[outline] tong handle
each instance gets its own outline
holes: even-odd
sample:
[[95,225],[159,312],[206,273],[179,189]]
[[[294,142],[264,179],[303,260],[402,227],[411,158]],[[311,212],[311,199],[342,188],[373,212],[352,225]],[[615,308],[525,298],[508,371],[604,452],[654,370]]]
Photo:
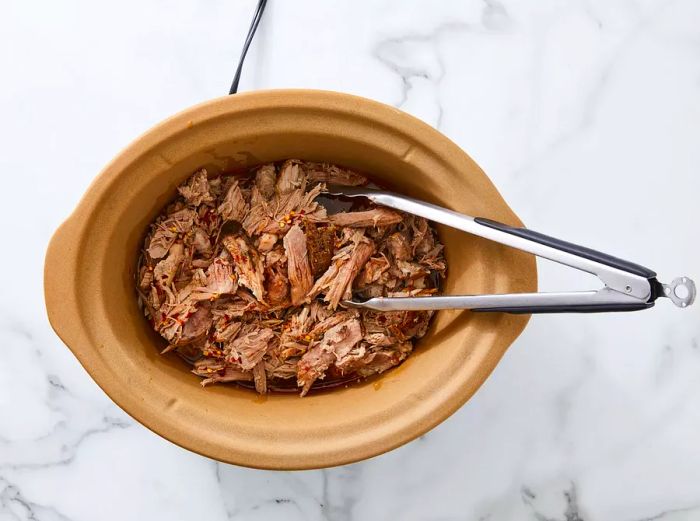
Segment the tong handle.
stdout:
[[514,307],[510,306],[487,308],[479,308],[471,310],[474,312],[502,312],[512,314],[541,314],[564,313],[585,313],[608,312],[623,312],[644,310],[654,306],[654,302],[645,303],[640,301],[639,303],[612,303],[553,305],[541,305]]
[[653,278],[657,275],[653,270],[632,262],[621,259],[596,250],[558,239],[529,229],[510,226],[490,219],[479,217],[473,219],[479,224],[550,247],[588,259],[598,263],[624,271],[649,279]]

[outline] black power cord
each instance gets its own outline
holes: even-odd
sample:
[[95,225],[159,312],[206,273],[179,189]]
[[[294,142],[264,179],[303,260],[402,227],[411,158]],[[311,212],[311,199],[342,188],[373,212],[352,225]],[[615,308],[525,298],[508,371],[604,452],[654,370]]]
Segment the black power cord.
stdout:
[[267,0],[259,0],[259,1],[246,38],[235,74],[230,89],[229,94],[233,94],[237,93],[244,61],[253,38],[259,24],[267,2]]

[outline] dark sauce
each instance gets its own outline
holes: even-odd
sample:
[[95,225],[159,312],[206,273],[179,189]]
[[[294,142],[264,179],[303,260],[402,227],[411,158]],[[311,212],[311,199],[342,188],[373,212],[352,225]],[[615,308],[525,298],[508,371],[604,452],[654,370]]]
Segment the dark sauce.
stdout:
[[[358,375],[354,374],[343,377],[327,378],[323,380],[318,380],[314,382],[308,394],[320,391],[328,390],[358,382],[362,378]],[[291,393],[298,394],[300,389],[296,384],[296,380],[293,378],[284,379],[280,378],[268,378],[267,384],[268,392],[273,392],[290,394]],[[253,382],[236,382],[237,386],[256,391]]]

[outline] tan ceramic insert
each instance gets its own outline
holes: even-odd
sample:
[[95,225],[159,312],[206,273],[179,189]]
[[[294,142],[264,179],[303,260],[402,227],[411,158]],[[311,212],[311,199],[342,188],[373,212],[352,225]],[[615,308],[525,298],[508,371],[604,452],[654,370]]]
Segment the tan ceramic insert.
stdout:
[[[452,311],[439,312],[428,335],[403,365],[370,382],[300,399],[295,395],[272,394],[265,398],[234,386],[215,386],[204,389],[176,356],[159,356],[162,340],[150,329],[136,305],[133,283],[135,261],[146,226],[174,195],[176,186],[202,165],[214,173],[235,166],[245,166],[292,157],[339,163],[368,173],[406,194],[476,216],[484,216],[514,225],[521,224],[480,168],[450,140],[420,121],[390,107],[361,98],[338,93],[302,90],[282,90],[240,94],[207,102],[180,113],[147,132],[116,157],[96,179],[70,218],[58,229],[49,246],[45,267],[45,295],[49,318],[54,329],[104,391],[128,413],[155,432],[184,447],[222,461],[254,467],[284,469],[331,466],[370,457],[403,444],[443,421],[475,392],[525,325],[529,317]],[[531,256],[442,226],[439,231],[446,248],[449,272],[444,288],[448,294],[536,291],[535,261]]]

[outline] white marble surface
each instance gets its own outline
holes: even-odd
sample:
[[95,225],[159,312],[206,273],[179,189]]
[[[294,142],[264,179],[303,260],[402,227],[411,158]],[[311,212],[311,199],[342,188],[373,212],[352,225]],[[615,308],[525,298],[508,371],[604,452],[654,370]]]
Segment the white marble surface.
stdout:
[[[226,93],[255,1],[97,2],[68,0],[61,2],[4,2],[0,19],[0,129],[4,241],[2,263],[4,287],[0,305],[0,520],[352,520],[690,521],[700,519],[700,305],[682,312],[664,301],[651,311],[622,315],[536,316],[477,395],[450,419],[419,440],[370,461],[331,470],[287,473],[257,471],[219,464],[170,444],[132,421],[104,395],[50,330],[42,306],[42,263],[47,240],[103,165],[138,133],[183,107]],[[648,264],[666,280],[683,273],[700,279],[700,240],[697,235],[700,152],[700,5],[697,0],[555,0],[374,1],[272,0],[244,72],[242,90],[288,86],[338,89],[381,100],[419,116],[451,137],[480,163],[525,222],[534,228]],[[591,279],[541,263],[542,289],[584,287]]]

